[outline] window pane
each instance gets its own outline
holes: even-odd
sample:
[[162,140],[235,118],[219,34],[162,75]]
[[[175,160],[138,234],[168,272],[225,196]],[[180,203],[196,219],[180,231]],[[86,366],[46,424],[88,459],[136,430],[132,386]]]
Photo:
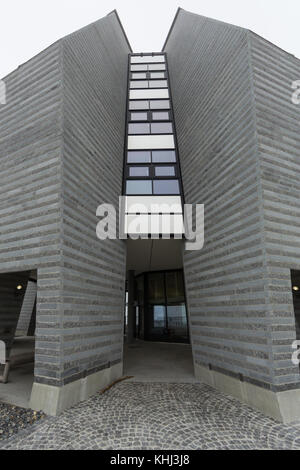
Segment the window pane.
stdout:
[[148,312],[147,313],[149,317],[147,320],[147,334],[150,335],[151,340],[160,339],[164,339],[166,334],[166,309],[165,305],[154,305],[150,304],[148,308]]
[[137,121],[141,120],[143,121],[148,119],[148,116],[146,112],[131,112],[130,117],[132,121]]
[[165,73],[163,72],[154,72],[150,73],[150,75],[151,79],[161,79],[165,78]]
[[158,70],[162,71],[166,70],[166,65],[164,64],[149,64],[148,68],[150,71],[154,71]]
[[153,55],[155,56],[149,55],[145,55],[143,56],[131,56],[131,63],[146,63],[161,62],[165,62],[165,56],[163,55]]
[[155,120],[169,120],[169,112],[153,112],[152,115],[152,119]]
[[148,177],[149,175],[149,168],[145,166],[146,167],[142,167],[134,166],[129,168],[129,176],[134,177]]
[[128,129],[128,133],[131,134],[149,134],[150,132],[150,125],[146,123],[140,124],[142,123],[137,123],[139,124],[129,124]]
[[132,72],[137,71],[147,71],[148,67],[149,66],[141,64],[139,65],[131,65],[131,70]]
[[151,161],[151,152],[149,151],[139,151],[135,152],[131,151],[132,152],[128,152],[127,157],[127,162],[130,163],[150,163]]
[[146,80],[142,81],[138,81],[139,80],[135,81],[131,81],[130,83],[130,87],[131,89],[138,88],[148,88],[148,83],[150,83]]
[[169,93],[168,89],[145,89],[139,90],[141,89],[137,89],[135,90],[130,90],[130,99],[146,99],[165,98],[169,98]]
[[148,276],[148,302],[151,303],[165,303],[164,273],[149,273]]
[[167,80],[154,80],[149,82],[149,87],[152,88],[165,88],[169,85],[167,85]]
[[171,151],[153,151],[152,154],[152,162],[155,163],[174,162],[176,162],[176,156],[175,151]]
[[155,123],[151,124],[151,133],[154,134],[171,134],[173,131],[172,124],[170,123]]
[[154,305],[151,310],[153,309],[153,329],[165,329],[166,327],[166,314],[165,316],[166,311],[166,307],[163,305]]
[[171,272],[167,272],[166,275],[166,289],[167,299],[168,303],[183,302],[184,302],[185,299],[184,286],[183,276],[181,271],[175,271]]
[[129,104],[129,109],[132,110],[138,110],[149,109],[149,101],[130,101]]
[[174,136],[172,135],[128,135],[128,150],[137,150],[158,149],[174,149],[175,147]]
[[170,101],[168,100],[158,100],[156,101],[150,101],[150,109],[169,109],[170,107]]
[[188,336],[187,325],[187,320],[186,309],[184,301],[178,305],[167,305],[168,328],[172,329],[173,336],[186,338]]
[[154,189],[154,194],[179,194],[179,185],[178,180],[155,180],[153,181]]
[[162,166],[158,167],[155,167],[155,176],[159,177],[160,176],[175,176],[175,168],[172,166]]
[[132,73],[132,79],[145,79],[147,78],[147,74],[145,73]]
[[132,195],[137,194],[135,195],[144,194],[152,194],[152,181],[150,180],[135,180],[131,181],[127,181],[126,184],[126,194],[128,195]]

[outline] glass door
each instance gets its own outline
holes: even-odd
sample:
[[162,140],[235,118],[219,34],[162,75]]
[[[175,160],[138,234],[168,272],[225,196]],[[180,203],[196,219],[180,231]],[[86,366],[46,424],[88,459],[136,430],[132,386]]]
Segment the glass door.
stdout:
[[145,339],[154,340],[176,342],[189,342],[188,331],[187,316],[185,300],[183,275],[183,271],[169,271],[167,272],[152,272],[146,274],[145,291]]

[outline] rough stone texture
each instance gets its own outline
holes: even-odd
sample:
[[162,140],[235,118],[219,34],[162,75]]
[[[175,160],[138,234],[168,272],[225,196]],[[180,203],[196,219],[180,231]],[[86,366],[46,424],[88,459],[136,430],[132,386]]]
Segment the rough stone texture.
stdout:
[[0,107],[0,269],[1,273],[37,269],[38,280],[35,373],[35,382],[60,386],[121,361],[123,311],[125,280],[125,247],[122,241],[100,242],[96,237],[96,207],[103,202],[116,204],[121,193],[127,74],[127,57],[129,47],[115,12],[57,42],[4,78],[7,89],[7,105]]
[[291,385],[300,387],[299,369],[291,364],[291,343],[296,338],[295,319],[291,286],[291,269],[300,270],[300,208],[299,204],[300,190],[300,106],[292,103],[292,82],[300,78],[300,60],[250,32],[249,36],[250,58],[252,67],[255,117],[256,123],[262,213],[265,261],[267,273],[265,292],[268,314],[270,319],[269,332],[272,349],[272,381],[279,388]]
[[103,394],[99,394],[65,412],[59,418],[47,418],[30,430],[0,444],[0,449],[124,449],[158,449],[165,450],[224,449],[300,449],[300,422],[289,425],[282,425],[242,404],[233,398],[224,395],[205,385],[197,384],[164,384],[126,383],[122,382]]
[[51,363],[58,362],[59,336],[50,329],[58,319],[61,297],[60,287],[61,277],[60,257],[61,211],[61,191],[62,103],[62,87],[60,63],[61,59],[61,43],[57,42],[4,78],[7,90],[7,104],[0,109],[0,161],[1,165],[0,182],[0,273],[38,269],[37,332],[39,345],[48,355],[48,359],[43,361],[43,376],[51,377]]
[[180,10],[165,47],[168,57],[185,197],[186,203],[205,203],[205,245],[202,251],[184,253],[184,265],[192,341],[195,362],[238,377],[242,374],[247,381],[277,391],[299,387],[299,368],[291,363],[292,341],[296,337],[289,269],[300,267],[297,255],[300,246],[299,229],[299,179],[296,172],[299,168],[299,109],[291,103],[291,82],[300,75],[300,61],[247,30]]
[[64,365],[57,383],[65,384],[113,365],[122,361],[124,299],[125,290],[126,245],[123,240],[99,240],[96,236],[96,226],[99,220],[96,216],[96,208],[103,203],[113,204],[117,208],[122,189],[122,181],[127,73],[129,49],[115,15],[114,14],[65,38],[63,45],[63,82],[64,106],[63,111],[64,133],[63,162],[63,207],[62,282],[63,296],[61,318],[61,332],[62,350]]
[[8,404],[0,403],[0,441],[10,438],[13,435],[33,425],[40,419],[44,418],[46,416],[42,413],[38,413],[31,410]]
[[[181,9],[166,44],[186,203],[204,203],[206,208],[205,247],[201,252],[185,253],[184,262],[192,342],[195,362],[215,369],[276,391],[299,387],[299,369],[291,363],[291,343],[296,337],[289,269],[300,269],[299,255],[299,109],[291,103],[291,82],[299,78],[300,64],[298,60],[247,30],[185,12]],[[95,235],[96,207],[103,202],[116,203],[121,192],[128,46],[116,15],[112,13],[105,18],[57,42],[6,77],[7,105],[0,107],[0,273],[38,269],[38,280],[35,379],[39,383],[57,386],[64,385],[122,361],[122,331],[125,276],[125,246],[122,241],[98,242]]]

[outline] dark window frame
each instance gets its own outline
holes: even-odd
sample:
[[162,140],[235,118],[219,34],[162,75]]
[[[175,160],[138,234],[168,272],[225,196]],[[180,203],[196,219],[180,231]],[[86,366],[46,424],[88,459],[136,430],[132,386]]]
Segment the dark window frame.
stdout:
[[[162,163],[157,164],[155,163],[135,163],[133,164],[127,164],[125,177],[126,175],[126,180],[137,179],[149,179],[153,180],[170,179],[179,179],[177,163],[170,164]],[[130,168],[132,168],[133,167],[147,167],[149,170],[149,176],[143,176],[139,177],[130,175]],[[155,168],[160,167],[166,167],[166,166],[175,168],[174,169],[174,175],[166,176],[156,176],[155,173]]]
[[[128,124],[133,123],[145,123],[149,122],[150,123],[160,123],[158,122],[164,123],[171,122],[173,121],[172,116],[171,110],[129,110]],[[167,113],[169,118],[165,119],[161,119],[161,118],[157,119],[153,119],[153,114],[156,113]],[[133,113],[146,115],[146,119],[133,119],[132,116]]]
[[[133,121],[135,122],[130,121],[129,123],[128,121],[128,135],[133,136],[138,136],[143,135],[147,136],[152,135],[174,135],[174,130],[173,125],[171,121],[156,121],[152,122],[146,121]],[[170,124],[170,130],[169,132],[165,131],[159,132],[152,132],[152,124],[157,125],[162,124],[162,125],[166,124]],[[134,132],[129,129],[134,126],[139,126],[137,125],[141,125],[140,127],[147,125],[149,126],[149,132],[145,132],[145,131],[138,133],[140,132]]]
[[[149,180],[149,177],[129,177],[129,166],[145,166],[149,167],[149,174],[153,175],[152,182],[152,195],[154,195],[153,189],[154,189],[153,181],[170,180],[177,180],[179,187],[179,193],[165,194],[163,195],[180,195],[183,204],[184,203],[183,190],[180,165],[178,153],[178,147],[176,130],[173,112],[173,104],[170,86],[169,74],[166,53],[158,53],[165,56],[165,62],[151,62],[149,65],[148,62],[131,64],[130,60],[131,54],[129,54],[128,67],[128,89],[126,119],[123,181],[123,194],[126,195],[126,185],[127,181],[140,181]],[[174,135],[175,148],[171,150],[175,155],[175,162],[171,161],[158,162],[154,163],[152,157],[152,151],[167,151],[167,149],[136,149],[137,152],[150,151],[151,157],[151,163],[147,162],[137,162],[131,163],[127,161],[127,157],[128,151],[134,153],[134,149],[127,150],[128,135],[150,136],[148,135]],[[154,80],[166,80],[167,88],[147,88],[144,90],[155,89],[168,89],[169,93],[169,98],[151,98],[147,99],[143,98],[130,99],[129,96],[131,80],[145,81]],[[144,134],[129,134],[129,123],[145,124],[146,123],[162,124],[171,123],[172,127],[172,132],[164,132]],[[165,176],[155,176],[154,168],[161,166],[170,166],[175,168],[175,175]],[[168,112],[170,120],[152,120],[152,112],[164,112]],[[136,112],[147,113],[147,120],[130,120],[130,112]],[[132,80],[132,73],[146,73],[147,78],[137,78]],[[136,109],[130,105],[135,102],[142,102],[146,104],[146,108],[143,107]],[[139,65],[143,66],[147,65],[147,70],[131,70],[131,66],[137,66]],[[164,73],[164,78],[151,78],[151,73],[160,73]],[[166,102],[166,107],[160,106],[153,108],[154,102]],[[160,63],[163,67],[156,67],[153,71],[150,66],[156,66]],[[152,53],[143,55],[153,56]],[[150,194],[136,194],[141,196]],[[135,88],[142,90],[144,88]]]
[[[165,149],[156,149],[152,150],[146,149],[142,150],[138,149],[140,150],[129,150],[127,153],[126,159],[127,165],[145,163],[145,164],[149,164],[160,165],[160,164],[165,165],[167,164],[172,165],[177,165],[178,161],[177,156],[175,149],[169,149],[171,150]],[[139,153],[145,152],[146,153],[150,153],[150,161],[148,162],[128,162],[128,153],[136,153],[134,152]],[[153,151],[154,153],[163,152],[168,152],[174,154],[175,158],[175,160],[163,161],[156,161],[158,162],[153,161]]]
[[[172,113],[173,116],[170,100],[169,98],[152,98],[150,99],[128,99],[128,105],[127,116],[128,118],[128,113],[134,111],[148,111],[152,112],[159,111],[168,111]],[[164,101],[169,103],[169,107],[167,107],[151,108],[151,103],[154,102],[162,102]],[[131,108],[130,105],[132,103],[138,103],[141,102],[141,103],[145,102],[148,104],[148,108]]]
[[[141,81],[146,80],[150,81],[161,80],[167,80],[168,83],[168,78],[166,72],[166,70],[160,70],[162,71],[157,70],[153,71],[146,70],[148,71],[134,71],[130,72],[130,81]],[[152,72],[153,73],[161,73],[165,76],[158,78],[160,77],[151,77]],[[138,73],[147,75],[146,76],[146,78],[140,78],[142,77],[135,78],[137,77],[133,77],[133,74],[140,74]]]

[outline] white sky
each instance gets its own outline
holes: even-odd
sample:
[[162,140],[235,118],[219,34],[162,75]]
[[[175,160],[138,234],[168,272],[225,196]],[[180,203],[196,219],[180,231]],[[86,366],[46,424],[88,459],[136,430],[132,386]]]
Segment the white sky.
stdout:
[[179,5],[189,11],[248,28],[296,56],[300,58],[300,37],[299,33],[300,11],[300,0],[137,0],[6,0],[0,0],[0,19],[0,77],[3,77],[36,54],[60,38],[104,16],[113,9],[117,10],[134,52],[160,51]]

